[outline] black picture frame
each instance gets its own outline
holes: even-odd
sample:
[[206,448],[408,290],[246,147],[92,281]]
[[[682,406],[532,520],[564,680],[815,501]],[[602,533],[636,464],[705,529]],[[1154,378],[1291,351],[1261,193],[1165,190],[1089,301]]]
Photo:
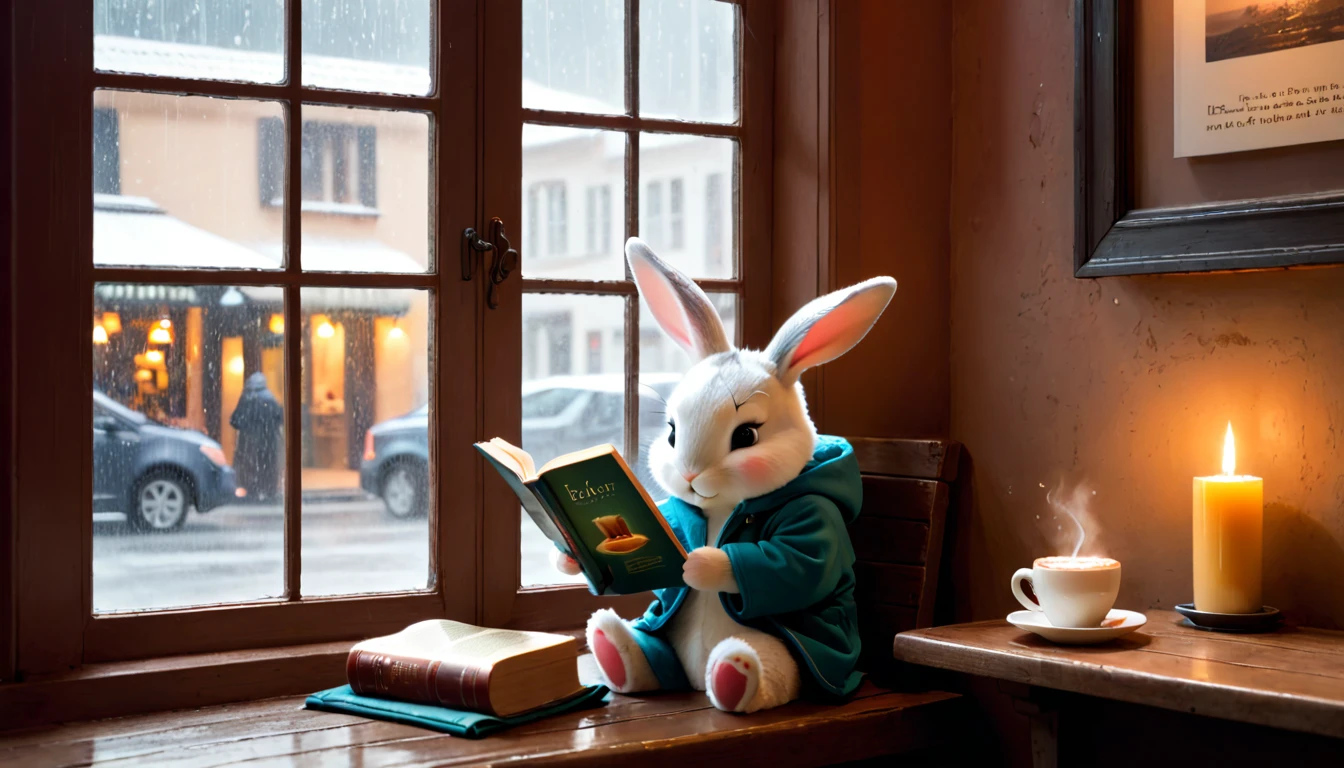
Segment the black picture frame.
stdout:
[[1133,4],[1122,0],[1075,0],[1075,277],[1084,278],[1127,275],[1271,269],[1344,263],[1344,190],[1321,193],[1151,209],[1134,209],[1132,100],[1133,94]]

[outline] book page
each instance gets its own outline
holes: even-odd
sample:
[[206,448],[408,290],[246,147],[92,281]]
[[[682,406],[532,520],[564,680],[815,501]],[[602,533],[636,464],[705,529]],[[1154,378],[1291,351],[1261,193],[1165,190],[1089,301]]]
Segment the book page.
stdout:
[[534,459],[527,451],[500,438],[496,437],[491,439],[489,443],[498,448],[516,461],[523,471],[520,476],[527,480],[533,480],[537,475]]
[[376,653],[434,660],[465,659],[476,661],[494,661],[538,649],[560,644],[570,639],[566,636],[547,633],[485,628],[448,620],[429,620],[414,624],[393,635],[369,639],[354,646],[353,650],[363,650]]
[[614,453],[618,453],[614,446],[610,444],[601,444],[590,448],[561,455],[549,461],[541,467],[537,474],[539,476],[554,468],[575,464],[600,456]]

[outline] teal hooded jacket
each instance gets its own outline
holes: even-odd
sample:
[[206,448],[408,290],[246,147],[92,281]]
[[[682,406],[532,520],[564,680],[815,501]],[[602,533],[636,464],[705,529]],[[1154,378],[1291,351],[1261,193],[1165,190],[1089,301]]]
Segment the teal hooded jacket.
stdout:
[[[846,527],[859,513],[862,497],[860,472],[851,446],[841,437],[819,436],[812,459],[797,478],[772,493],[741,502],[726,520],[716,545],[728,555],[740,593],[718,593],[727,614],[738,623],[768,632],[784,641],[815,686],[804,675],[804,689],[830,696],[846,696],[858,686],[862,675],[856,669],[860,648],[854,590],[854,554]],[[662,631],[679,609],[690,588],[685,586],[654,591],[655,599],[644,615],[631,623],[636,637],[663,689],[689,688],[685,672]],[[686,550],[707,546],[707,522],[700,509],[673,497],[658,505]]]

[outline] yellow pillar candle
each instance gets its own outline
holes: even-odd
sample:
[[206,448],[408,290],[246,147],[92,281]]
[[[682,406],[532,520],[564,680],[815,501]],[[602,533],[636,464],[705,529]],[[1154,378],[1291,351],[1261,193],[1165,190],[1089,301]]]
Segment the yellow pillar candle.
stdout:
[[1255,613],[1262,609],[1263,482],[1260,477],[1235,475],[1235,448],[1230,422],[1225,439],[1222,475],[1193,478],[1193,536],[1194,598],[1196,610],[1220,613]]

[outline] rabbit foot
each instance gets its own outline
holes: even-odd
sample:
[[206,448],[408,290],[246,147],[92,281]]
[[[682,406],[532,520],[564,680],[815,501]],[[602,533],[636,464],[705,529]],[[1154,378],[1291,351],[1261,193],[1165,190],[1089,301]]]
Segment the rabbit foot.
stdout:
[[587,627],[587,643],[593,653],[608,687],[619,693],[654,690],[658,688],[657,678],[628,626],[615,612],[609,609],[597,610],[590,618]]
[[751,644],[738,637],[730,637],[720,642],[711,653],[707,666],[706,682],[707,692],[714,706],[723,711],[747,713],[775,707],[796,699],[799,695],[800,683],[797,664],[781,641],[768,634],[752,638]]

